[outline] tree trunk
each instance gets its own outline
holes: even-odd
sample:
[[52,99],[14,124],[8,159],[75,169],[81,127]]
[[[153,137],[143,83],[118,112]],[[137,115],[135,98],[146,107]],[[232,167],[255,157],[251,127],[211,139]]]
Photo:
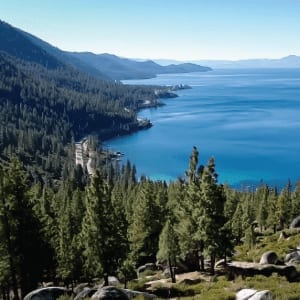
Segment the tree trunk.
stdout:
[[172,283],[176,283],[175,270],[175,268],[173,268],[170,256],[168,259],[169,268],[171,277]]
[[211,262],[210,271],[211,275],[215,275],[215,255],[213,254],[209,257],[211,257]]
[[124,275],[124,289],[127,289],[127,273],[125,270]]
[[199,257],[200,261],[200,271],[204,271],[205,270],[204,263],[204,257],[203,253],[204,249],[203,241],[200,241],[200,251],[201,253]]
[[109,285],[108,278],[108,273],[104,273],[104,286],[108,286]]
[[199,249],[193,251],[194,258],[193,256],[193,261],[195,256],[196,259],[195,260],[196,265],[195,267],[197,271],[201,271],[200,263],[200,259],[198,250]]
[[227,257],[225,252],[224,257],[224,264],[226,267],[227,263]]

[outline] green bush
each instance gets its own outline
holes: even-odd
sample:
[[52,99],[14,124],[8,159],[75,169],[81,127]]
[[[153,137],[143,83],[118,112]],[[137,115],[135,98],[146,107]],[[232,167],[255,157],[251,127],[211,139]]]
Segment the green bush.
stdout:
[[235,248],[236,254],[233,259],[238,261],[259,262],[261,255],[265,252],[272,250],[278,255],[279,259],[283,260],[286,254],[290,253],[291,249],[295,249],[299,244],[300,235],[298,230],[292,229],[294,230],[284,230],[289,236],[289,238],[285,240],[279,240],[280,233],[278,232],[269,236],[264,236],[259,243],[255,245],[250,249],[244,244],[240,245]]
[[57,299],[60,300],[71,300],[74,298],[71,296],[64,295],[62,296],[61,296]]

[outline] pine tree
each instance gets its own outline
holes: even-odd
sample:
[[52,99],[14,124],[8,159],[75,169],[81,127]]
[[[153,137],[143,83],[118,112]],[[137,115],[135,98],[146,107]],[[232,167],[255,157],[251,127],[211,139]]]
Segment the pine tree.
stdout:
[[278,194],[276,186],[275,188],[270,190],[268,200],[268,217],[266,221],[267,225],[273,228],[273,232],[275,233],[277,229],[277,226],[279,223],[277,219],[278,214],[277,212],[277,208]]
[[108,285],[108,274],[114,274],[119,264],[119,258],[121,255],[118,248],[119,237],[115,224],[115,218],[108,187],[106,183],[98,170],[94,173],[91,183],[87,191],[86,202],[86,209],[82,224],[81,239],[83,248],[84,262],[84,267],[86,275],[89,279],[95,276],[104,275],[105,285]]
[[232,218],[231,223],[232,233],[235,239],[237,244],[239,244],[244,234],[242,218],[243,213],[242,204],[243,203],[239,203]]
[[178,255],[178,243],[177,236],[174,229],[172,222],[169,218],[165,224],[159,238],[159,250],[157,254],[157,259],[163,261],[167,261],[168,263],[172,281],[174,283],[176,282],[175,271],[176,263],[176,259]]
[[291,184],[289,179],[288,182],[286,186],[282,190],[278,198],[276,207],[277,219],[279,222],[281,228],[283,229],[288,226],[291,220],[291,212],[292,208],[291,195]]
[[60,189],[56,195],[56,209],[55,214],[56,223],[54,241],[55,256],[57,261],[57,270],[56,272],[59,277],[67,283],[70,282],[74,282],[81,274],[80,270],[83,266],[81,264],[82,260],[80,244],[78,241],[81,228],[81,223],[84,215],[83,192],[78,189],[74,191],[72,184],[68,179],[61,185]]
[[129,226],[128,232],[128,236],[130,243],[130,254],[131,260],[136,266],[148,262],[155,262],[156,255],[158,248],[159,235],[163,225],[163,221],[159,219],[159,208],[156,203],[155,199],[154,186],[153,182],[149,180],[143,180],[140,184],[136,200],[134,203],[132,222]]
[[40,231],[40,225],[34,213],[33,206],[29,198],[29,186],[26,180],[26,175],[21,164],[16,158],[13,157],[8,167],[1,171],[1,180],[0,219],[0,251],[2,255],[0,267],[4,269],[0,270],[2,280],[9,281],[5,283],[12,287],[15,299],[19,299],[18,290],[20,288],[22,297],[31,290],[35,288],[42,272],[43,263],[41,257],[40,244],[41,246]]
[[292,200],[291,198],[292,203],[292,207],[291,218],[293,219],[298,216],[300,215],[300,182],[299,180],[296,184],[295,188],[292,194]]
[[215,171],[215,163],[213,158],[210,158],[207,165],[204,169],[202,177],[201,186],[201,201],[203,209],[203,213],[199,221],[199,227],[201,228],[202,234],[204,241],[204,246],[207,252],[211,259],[211,274],[214,274],[214,267],[216,256],[220,253],[220,249],[229,247],[227,245],[222,244],[223,240],[221,236],[222,232],[221,228],[224,228],[225,222],[224,210],[225,196],[221,187],[217,185],[217,174]]
[[260,226],[261,231],[265,228],[267,224],[268,214],[268,203],[269,191],[269,187],[266,185],[259,187],[256,193],[256,196],[259,201],[258,202],[258,206],[257,217],[256,219],[258,223]]

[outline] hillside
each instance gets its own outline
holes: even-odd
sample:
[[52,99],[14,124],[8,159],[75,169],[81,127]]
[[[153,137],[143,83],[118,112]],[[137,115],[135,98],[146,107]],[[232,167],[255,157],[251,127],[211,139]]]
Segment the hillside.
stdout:
[[110,76],[110,78],[119,80],[126,79],[139,79],[150,78],[154,77],[158,74],[179,73],[199,72],[203,72],[210,71],[211,68],[198,65],[197,64],[187,63],[177,65],[173,64],[172,65],[162,66],[150,60],[144,61],[137,61],[129,59],[119,57],[114,55],[108,54],[97,54],[86,52],[80,53],[69,53],[74,57],[79,59],[85,63],[95,68],[99,71]]
[[8,54],[26,61],[39,64],[49,69],[57,69],[63,67],[63,63],[48,53],[42,48],[37,46],[33,43],[20,32],[16,29],[8,24],[0,20],[0,41],[1,39],[0,47],[0,51],[6,52]]
[[48,43],[29,33],[20,30],[20,32],[24,35],[33,43],[39,47],[43,49],[48,53],[67,64],[68,64],[77,69],[92,76],[102,79],[112,79],[107,75],[103,73],[102,73],[91,65],[86,63],[79,59],[78,59],[72,55],[68,52],[63,51],[56,47],[55,47]]
[[147,101],[156,106],[157,98],[152,87],[146,87],[128,86],[108,80],[103,80],[89,75],[65,63],[52,55],[34,43],[17,29],[1,21],[0,26],[0,119],[1,159],[6,160],[13,155],[18,155],[26,165],[37,172],[41,171],[42,176],[47,173],[58,179],[62,176],[62,169],[72,169],[74,165],[74,151],[69,152],[69,143],[95,131],[101,139],[129,133],[141,129],[144,125],[139,122],[136,117],[137,110]]
[[75,69],[101,79],[111,80],[134,79],[150,78],[154,77],[158,74],[174,73],[203,72],[211,70],[209,67],[205,67],[195,64],[188,63],[175,65],[162,66],[152,61],[137,61],[119,57],[111,54],[96,54],[88,52],[77,53],[64,51],[59,49],[31,34],[16,28],[0,20],[0,36],[1,40],[6,42],[0,44],[0,51],[3,51],[11,55],[27,61],[40,64],[49,69],[65,68],[66,66],[70,66]]

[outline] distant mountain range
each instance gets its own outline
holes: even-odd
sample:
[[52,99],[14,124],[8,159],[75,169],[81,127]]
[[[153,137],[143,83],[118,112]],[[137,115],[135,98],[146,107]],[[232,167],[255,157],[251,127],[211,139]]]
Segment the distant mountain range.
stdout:
[[166,66],[162,66],[150,60],[144,61],[137,61],[120,57],[110,54],[96,54],[88,52],[71,52],[63,51],[36,37],[31,34],[15,28],[8,24],[0,21],[0,50],[20,58],[37,63],[48,64],[45,67],[55,68],[64,64],[70,65],[76,69],[94,76],[104,79],[120,80],[125,79],[141,79],[154,77],[158,74],[175,73],[203,72],[211,70],[211,68],[202,66],[192,63],[173,64]]
[[[212,68],[300,68],[300,56],[290,55],[285,57],[277,59],[258,59],[236,60],[237,61],[229,60],[193,60],[188,62],[197,64],[201,64],[210,66]],[[154,61],[162,65],[171,64],[180,64],[184,62],[180,61],[164,59],[158,59]]]
[[150,60],[144,61],[137,61],[125,58],[123,58],[110,54],[96,54],[88,52],[74,52],[68,54],[75,58],[100,71],[105,74],[111,78],[120,80],[123,79],[150,78],[154,77],[158,74],[177,73],[201,72],[210,71],[211,68],[198,65],[193,63],[171,64],[166,66],[162,66]]

